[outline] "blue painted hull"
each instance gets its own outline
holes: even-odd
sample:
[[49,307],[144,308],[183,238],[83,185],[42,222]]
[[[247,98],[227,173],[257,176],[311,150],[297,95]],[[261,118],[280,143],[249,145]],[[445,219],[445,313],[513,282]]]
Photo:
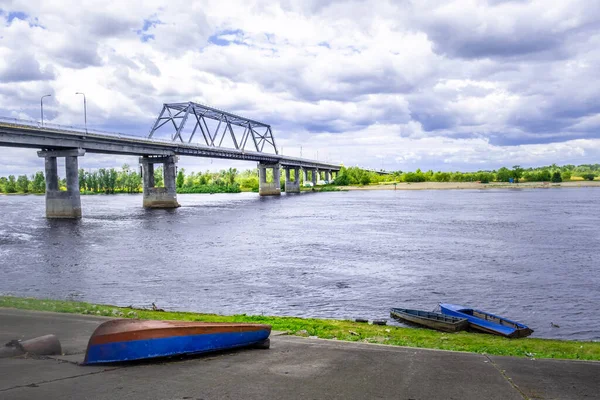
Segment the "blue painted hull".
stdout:
[[510,338],[516,338],[529,336],[534,331],[525,325],[496,315],[479,310],[470,308],[465,306],[443,303],[439,305],[443,314],[461,318],[466,318],[471,326],[476,329],[487,333],[494,334]]
[[155,321],[115,320],[106,322],[98,327],[90,339],[87,350],[84,364],[93,364],[121,362],[172,356],[203,353],[256,345],[265,345],[272,329],[269,325],[246,324],[190,323],[171,321]]
[[131,361],[144,359],[189,354],[195,354],[229,349],[248,346],[262,342],[269,337],[269,332],[260,331],[241,333],[229,333],[207,334],[150,339],[102,344],[91,346],[88,350],[86,364],[90,364]]

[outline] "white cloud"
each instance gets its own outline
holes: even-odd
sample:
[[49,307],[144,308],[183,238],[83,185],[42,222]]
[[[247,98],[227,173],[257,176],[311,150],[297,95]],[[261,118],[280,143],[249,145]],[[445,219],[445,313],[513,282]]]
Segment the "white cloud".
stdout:
[[[540,0],[530,1],[302,1],[298,0],[242,2],[163,0],[134,1],[15,0],[4,3],[0,12],[0,116],[39,118],[39,97],[45,93],[53,96],[45,100],[45,118],[58,124],[83,124],[82,98],[74,92],[85,92],[88,100],[88,124],[92,127],[145,135],[164,102],[198,101],[271,124],[284,153],[316,157],[379,168],[383,162],[389,169],[410,168],[477,169],[505,165],[563,162],[596,162],[600,108],[598,74],[600,67],[600,11],[588,1],[570,0],[555,4]],[[211,161],[186,159],[182,165],[204,169]],[[111,160],[88,156],[85,163],[104,165]],[[19,164],[30,173],[37,161]]]

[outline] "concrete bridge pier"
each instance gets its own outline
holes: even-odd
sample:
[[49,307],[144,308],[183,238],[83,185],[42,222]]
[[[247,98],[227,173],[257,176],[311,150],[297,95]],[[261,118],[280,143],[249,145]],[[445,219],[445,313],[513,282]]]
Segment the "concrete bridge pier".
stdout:
[[[285,167],[285,193],[300,193],[300,167]],[[291,170],[295,171],[294,172],[294,181],[291,180]]]
[[303,181],[305,185],[308,181],[308,172],[306,168],[302,168],[303,180]]
[[[81,218],[81,209],[80,192],[78,170],[78,157],[85,155],[85,150],[81,149],[68,149],[66,150],[46,150],[38,152],[38,156],[45,158],[45,168],[46,190],[45,196],[46,202],[46,218],[70,218],[72,219]],[[57,157],[65,157],[65,163],[67,191],[60,191],[57,164]]]
[[331,171],[329,170],[325,170],[324,173],[325,177],[325,181],[328,183],[330,183],[331,179]]
[[[277,196],[281,195],[280,176],[280,164],[278,163],[274,164],[258,163],[259,179],[259,196],[270,196],[274,195]],[[273,169],[273,178],[272,182],[267,182],[267,169]]]
[[[144,156],[138,160],[142,166],[143,186],[143,207],[148,208],[176,208],[180,206],[177,200],[176,187],[176,164],[178,160],[178,156],[162,156],[158,157]],[[155,187],[154,172],[154,163],[163,163],[163,171],[164,187]]]
[[318,169],[313,169],[312,172],[312,181],[313,187],[317,185],[319,173]]

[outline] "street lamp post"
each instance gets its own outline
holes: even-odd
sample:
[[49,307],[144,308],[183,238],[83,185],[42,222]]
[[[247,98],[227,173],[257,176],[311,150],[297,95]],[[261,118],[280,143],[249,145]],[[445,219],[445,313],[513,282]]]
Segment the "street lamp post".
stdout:
[[85,128],[86,134],[88,133],[87,128],[87,113],[86,98],[84,93],[80,92],[76,92],[76,94],[78,94],[83,95],[84,103],[84,114]]
[[51,97],[51,95],[49,94],[42,96],[40,100],[41,114],[41,124],[43,128],[44,123],[43,106],[43,98],[47,97]]

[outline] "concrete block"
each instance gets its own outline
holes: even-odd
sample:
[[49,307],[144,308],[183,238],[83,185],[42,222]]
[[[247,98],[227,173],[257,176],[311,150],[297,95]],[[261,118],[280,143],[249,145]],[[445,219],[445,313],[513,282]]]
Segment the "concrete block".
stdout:
[[46,218],[81,218],[82,214],[79,192],[74,194],[69,191],[46,191]]
[[[281,195],[280,178],[280,164],[266,164],[258,163],[259,177],[259,196],[277,196]],[[273,182],[266,182],[266,171],[267,167],[273,169]]]
[[13,357],[27,353],[37,355],[60,355],[62,352],[61,343],[55,335],[51,334],[23,341],[14,340],[6,344],[4,347],[0,348],[0,358]]
[[[175,156],[161,157],[151,157],[145,156],[139,159],[143,170],[143,206],[146,208],[176,208],[180,206],[177,201],[176,184],[176,163],[179,158]],[[165,187],[154,187],[154,163],[163,163],[163,175]]]
[[61,343],[55,335],[50,334],[21,342],[20,344],[25,352],[37,355],[57,355],[62,353]]
[[298,185],[294,185],[288,186],[286,183],[285,192],[288,193],[300,193],[300,186]]
[[174,208],[181,207],[177,200],[176,192],[163,187],[153,187],[151,188],[144,188],[143,201],[143,207],[148,208]]
[[[78,156],[85,155],[85,150],[81,149],[64,149],[66,150],[48,151],[41,151],[37,153],[41,157],[45,157],[46,195],[46,218],[81,218],[81,208],[78,169]],[[56,157],[65,157],[65,163],[67,187],[67,191],[63,192],[59,190],[59,186]]]
[[262,196],[270,196],[277,195],[275,196],[281,195],[281,189],[278,181],[276,185],[273,181],[272,183],[261,183],[259,186],[259,195]]
[[286,181],[285,186],[285,192],[288,193],[300,193],[300,185],[299,181]]

